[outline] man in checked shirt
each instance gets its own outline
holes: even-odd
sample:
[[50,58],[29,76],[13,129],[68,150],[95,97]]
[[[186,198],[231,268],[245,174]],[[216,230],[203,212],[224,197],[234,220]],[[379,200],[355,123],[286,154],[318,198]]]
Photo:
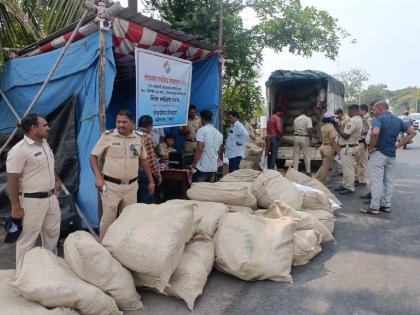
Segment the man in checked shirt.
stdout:
[[[139,118],[138,123],[138,127],[141,132],[140,135],[142,137],[144,145],[146,149],[147,155],[147,161],[155,182],[158,186],[162,183],[162,179],[158,164],[156,155],[151,135],[153,127],[153,118],[148,115],[144,115]],[[148,194],[147,178],[146,174],[141,167],[139,170],[139,183],[138,198],[138,202],[148,204],[153,203],[154,200],[153,195]]]

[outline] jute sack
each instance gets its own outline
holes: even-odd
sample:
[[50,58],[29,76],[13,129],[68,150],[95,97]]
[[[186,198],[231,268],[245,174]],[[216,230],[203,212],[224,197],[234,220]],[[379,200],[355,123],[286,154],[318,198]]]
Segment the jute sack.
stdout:
[[187,192],[187,196],[189,199],[201,201],[207,201],[223,203],[230,205],[234,205],[247,206],[256,209],[257,207],[257,201],[255,197],[251,192],[251,183],[231,182],[221,182],[211,183],[203,182],[201,183],[193,183],[191,187]]
[[261,171],[260,162],[258,162],[242,159],[240,163],[240,169],[250,169],[258,171]]
[[103,246],[124,266],[134,272],[133,274],[136,286],[143,286],[151,288],[163,293],[166,286],[168,286],[170,277],[181,259],[185,244],[190,240],[194,232],[193,217],[193,205],[178,206],[164,203],[160,205],[132,204],[124,208],[120,216],[109,228],[102,242]]
[[206,236],[202,235],[196,235],[186,246],[180,263],[170,279],[170,285],[165,291],[168,295],[177,297],[184,300],[190,310],[193,310],[195,299],[202,294],[207,278],[213,267],[214,259],[214,249],[213,240]]
[[304,192],[302,208],[303,210],[310,209],[326,209],[326,210],[331,212],[331,205],[329,199],[329,198],[324,192],[306,191],[308,192]]
[[215,264],[217,269],[237,277],[244,280],[261,280],[268,279],[276,281],[293,282],[292,278],[290,274],[293,255],[293,235],[296,223],[292,218],[283,218],[275,220],[269,219],[263,217],[238,212],[225,214],[219,223],[219,227],[214,239],[215,245]]
[[301,209],[303,201],[303,193],[297,189],[295,185],[286,178],[282,176],[279,172],[272,170],[262,172],[252,184],[252,193],[256,196],[258,201],[258,205],[264,208],[269,208],[272,203],[276,200],[281,200],[292,207],[296,209]]
[[222,182],[253,182],[258,176],[258,175],[262,172],[251,169],[240,169],[226,175],[222,178],[219,180]]
[[293,266],[300,266],[306,264],[314,257],[322,251],[320,244],[322,243],[322,238],[321,234],[317,231],[313,230],[299,230],[294,233],[293,242]]
[[253,214],[254,210],[252,208],[243,206],[235,206],[229,205],[228,208],[229,208],[229,212],[240,212],[249,214]]
[[291,181],[302,185],[309,186],[313,188],[317,189],[325,193],[330,199],[334,200],[337,204],[341,206],[342,205],[341,203],[331,191],[320,182],[317,180],[297,171],[290,167],[286,173],[286,178],[287,178]]
[[207,202],[191,200],[186,200],[174,199],[166,202],[166,204],[177,204],[181,205],[190,204],[193,206],[194,214],[194,220],[196,223],[194,234],[203,234],[212,237],[217,229],[218,223],[222,215],[229,211],[229,207],[222,203],[211,202]]
[[7,315],[78,315],[79,313],[74,310],[66,308],[61,308],[48,309],[40,304],[36,303],[25,298],[17,292],[15,288],[7,283],[15,277],[15,270],[0,270],[0,304],[1,309],[0,313]]
[[303,210],[307,213],[313,216],[326,227],[332,233],[333,233],[335,224],[335,219],[333,213],[330,212],[325,210],[319,209],[312,209],[310,210]]
[[290,217],[298,219],[298,221],[296,224],[296,230],[307,230],[312,229],[317,231],[321,233],[323,241],[334,241],[334,238],[329,230],[320,222],[313,216],[307,212],[301,211],[297,211],[292,208],[281,201],[275,201],[264,215],[264,217],[269,218],[276,219],[284,217]]
[[28,299],[39,303],[46,307],[65,307],[78,310],[81,314],[104,315],[122,315],[113,299],[98,288],[80,279],[70,268],[63,259],[57,256],[50,251],[42,248],[37,247],[27,252],[17,267],[16,275],[10,283],[21,294]]
[[255,144],[249,141],[245,144],[245,149],[246,149],[245,153],[244,160],[251,161],[258,163],[260,163],[263,151],[263,149]]
[[125,269],[102,245],[98,243],[92,235],[84,231],[78,231],[69,235],[64,242],[64,252],[65,260],[74,272],[83,280],[94,285],[112,297],[116,302],[120,310],[135,310],[143,307],[139,295],[136,290],[133,278],[129,270]]

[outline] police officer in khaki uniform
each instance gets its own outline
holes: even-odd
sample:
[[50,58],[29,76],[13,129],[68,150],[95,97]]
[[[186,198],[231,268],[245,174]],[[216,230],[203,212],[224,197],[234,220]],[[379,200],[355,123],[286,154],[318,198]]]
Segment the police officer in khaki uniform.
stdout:
[[46,140],[49,128],[45,119],[40,115],[33,113],[24,117],[20,123],[25,133],[24,138],[9,151],[6,162],[9,197],[12,209],[11,217],[17,219],[23,218],[23,228],[16,245],[16,265],[20,262],[26,252],[33,248],[37,239],[41,235],[42,246],[47,249],[56,253],[58,239],[60,232],[61,213],[57,198],[60,190],[61,183],[54,171],[54,156]]
[[[103,211],[100,223],[100,237],[103,238],[107,230],[117,217],[119,205],[122,209],[126,206],[137,202],[137,196],[138,186],[137,179],[139,166],[139,162],[144,170],[148,179],[148,189],[150,194],[154,194],[154,184],[151,172],[146,159],[147,157],[146,151],[139,131],[133,131],[133,118],[130,111],[123,109],[118,112],[116,118],[116,129],[104,133],[96,144],[91,153],[90,160],[90,164],[96,179],[96,186],[100,192],[101,196]],[[101,174],[97,158],[103,157],[103,169]]]
[[322,121],[321,134],[322,144],[320,148],[320,151],[322,159],[322,165],[318,170],[314,177],[328,187],[331,187],[326,182],[326,178],[334,160],[334,156],[340,152],[337,142],[337,133],[334,126],[335,122],[335,118],[334,114],[330,112],[326,112]]
[[196,148],[196,134],[198,130],[202,127],[201,124],[201,118],[196,116],[196,107],[195,105],[191,105],[189,106],[187,126],[180,127],[179,132],[179,134],[183,136],[185,141],[185,150],[191,152],[195,150]]
[[355,156],[358,151],[360,134],[361,134],[363,125],[362,121],[359,115],[359,106],[355,104],[348,107],[350,119],[347,123],[344,128],[340,128],[338,124],[335,125],[337,131],[340,136],[339,143],[341,149],[340,153],[343,171],[343,185],[336,189],[340,194],[346,194],[353,193],[355,189],[354,185],[355,177]]
[[358,152],[356,156],[356,173],[355,180],[356,185],[366,185],[368,176],[368,147],[370,140],[370,131],[372,127],[372,119],[369,114],[369,107],[365,104],[360,105],[359,114],[362,120],[363,126],[361,136],[359,142],[359,148]]
[[307,175],[310,175],[311,171],[310,163],[311,159],[309,149],[312,142],[312,138],[313,128],[312,122],[309,111],[305,110],[301,115],[294,119],[293,125],[294,131],[294,151],[293,158],[294,162],[293,167],[296,171],[298,168],[301,152],[302,150],[304,157],[305,167]]
[[[350,118],[347,114],[346,115],[340,107],[339,109],[335,110],[335,112],[334,113],[338,121],[338,124],[340,128],[344,128],[349,120]],[[339,176],[343,174],[342,165],[338,163],[335,163],[335,171],[336,175],[333,176]],[[339,143],[339,139],[340,137],[338,135],[337,140],[337,144]]]

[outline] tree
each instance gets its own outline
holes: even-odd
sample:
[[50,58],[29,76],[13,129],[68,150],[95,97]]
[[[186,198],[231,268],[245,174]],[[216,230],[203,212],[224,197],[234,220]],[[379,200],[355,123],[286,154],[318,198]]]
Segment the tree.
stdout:
[[[264,48],[270,48],[278,52],[287,49],[292,53],[308,57],[315,52],[322,52],[327,57],[332,59],[337,55],[341,39],[348,35],[345,31],[338,26],[336,20],[325,11],[318,10],[313,7],[302,7],[300,0],[233,0],[224,2],[223,31],[223,56],[232,62],[226,65],[223,81],[223,107],[224,111],[241,108],[245,119],[253,118],[261,109],[263,102],[261,89],[257,87],[263,55]],[[207,40],[213,44],[217,44],[218,26],[218,0],[143,0],[143,4],[151,15],[158,15],[175,28]],[[253,8],[260,22],[250,29],[245,29],[240,13],[247,7]]]
[[3,47],[16,48],[21,48],[53,33],[74,22],[80,18],[83,12],[83,5],[86,0],[0,0],[0,68],[3,64]]
[[387,85],[383,84],[377,84],[375,85],[369,85],[367,89],[362,91],[361,96],[361,102],[359,103],[364,104],[362,103],[368,104],[374,101],[379,100],[385,100],[390,98],[391,94],[391,92],[387,89]]
[[366,71],[356,68],[354,68],[349,71],[340,73],[334,76],[343,83],[345,88],[345,93],[344,102],[346,106],[353,104],[360,104],[361,102],[363,83],[368,80],[370,75]]

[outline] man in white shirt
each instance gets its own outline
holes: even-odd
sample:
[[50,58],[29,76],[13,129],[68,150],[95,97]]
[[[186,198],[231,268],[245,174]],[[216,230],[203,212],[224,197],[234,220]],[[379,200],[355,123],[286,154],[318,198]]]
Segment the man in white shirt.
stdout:
[[229,160],[229,173],[239,169],[240,162],[245,155],[245,144],[249,137],[249,133],[248,132],[243,125],[239,120],[239,116],[238,112],[234,111],[228,111],[228,119],[232,126],[229,130],[225,145],[225,151],[226,155]]
[[200,114],[202,127],[197,131],[196,138],[197,146],[192,167],[193,171],[195,170],[193,177],[193,182],[214,182],[216,173],[218,168],[217,163],[223,141],[223,136],[212,124],[212,113],[207,110],[203,110]]

